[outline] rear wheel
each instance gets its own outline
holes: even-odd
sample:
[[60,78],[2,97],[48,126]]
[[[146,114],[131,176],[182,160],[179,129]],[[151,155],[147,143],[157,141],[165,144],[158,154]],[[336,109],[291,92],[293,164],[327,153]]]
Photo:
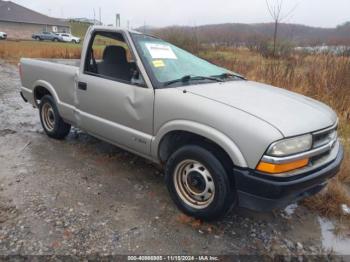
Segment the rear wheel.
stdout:
[[189,145],[181,148],[171,155],[167,162],[165,170],[166,176],[166,183],[171,196],[174,201],[181,211],[189,215],[204,220],[214,220],[221,217],[235,204],[236,200],[235,194],[224,167],[214,154],[207,150],[197,145]]
[[39,107],[40,119],[44,130],[46,134],[50,137],[57,139],[63,139],[69,134],[71,126],[63,121],[63,120],[60,116],[56,105],[53,98],[49,95],[45,95],[41,100]]
[[34,38],[38,41],[41,41],[40,37],[36,37]]

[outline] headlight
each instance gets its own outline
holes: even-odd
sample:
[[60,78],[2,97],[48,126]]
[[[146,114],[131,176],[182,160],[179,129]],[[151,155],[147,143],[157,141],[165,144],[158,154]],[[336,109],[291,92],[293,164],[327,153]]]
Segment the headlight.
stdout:
[[291,155],[298,153],[304,152],[310,150],[312,146],[312,135],[310,134],[309,134],[301,136],[287,139],[279,141],[271,145],[269,149],[267,151],[267,155],[272,156],[279,157]]
[[[265,156],[268,157],[274,157],[281,158],[285,157],[299,153],[306,152],[312,148],[313,138],[311,134],[309,134],[300,136],[286,139],[273,143],[268,149]],[[263,158],[259,163],[256,169],[259,171],[273,175],[277,175],[307,166],[309,163],[309,158],[298,159],[279,163],[270,160],[263,157]]]

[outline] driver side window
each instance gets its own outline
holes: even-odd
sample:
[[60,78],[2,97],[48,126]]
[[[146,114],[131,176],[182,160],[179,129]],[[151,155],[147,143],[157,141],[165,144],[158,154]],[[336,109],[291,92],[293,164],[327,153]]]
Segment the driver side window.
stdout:
[[85,73],[99,77],[105,78],[116,81],[136,85],[145,86],[144,82],[134,60],[130,50],[122,34],[121,33],[103,32],[96,32],[92,38],[88,50],[85,63]]

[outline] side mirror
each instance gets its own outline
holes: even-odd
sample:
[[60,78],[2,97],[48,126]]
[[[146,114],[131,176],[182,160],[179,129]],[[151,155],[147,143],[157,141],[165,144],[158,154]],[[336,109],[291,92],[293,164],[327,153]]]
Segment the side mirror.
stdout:
[[139,79],[140,75],[139,71],[135,69],[132,69],[132,79]]
[[131,84],[139,86],[145,87],[145,83],[143,78],[139,71],[136,69],[132,69],[132,73]]

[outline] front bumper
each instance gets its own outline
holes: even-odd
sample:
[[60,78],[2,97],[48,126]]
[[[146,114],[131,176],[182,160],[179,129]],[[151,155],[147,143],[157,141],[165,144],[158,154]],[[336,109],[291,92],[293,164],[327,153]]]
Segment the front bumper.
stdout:
[[340,145],[336,159],[324,166],[297,176],[297,178],[280,178],[259,174],[257,171],[248,169],[234,169],[234,172],[238,196],[239,206],[258,211],[267,211],[278,208],[282,208],[293,202],[295,202],[304,198],[315,194],[322,190],[326,185],[328,180],[336,175],[339,169],[344,156],[343,147]]

